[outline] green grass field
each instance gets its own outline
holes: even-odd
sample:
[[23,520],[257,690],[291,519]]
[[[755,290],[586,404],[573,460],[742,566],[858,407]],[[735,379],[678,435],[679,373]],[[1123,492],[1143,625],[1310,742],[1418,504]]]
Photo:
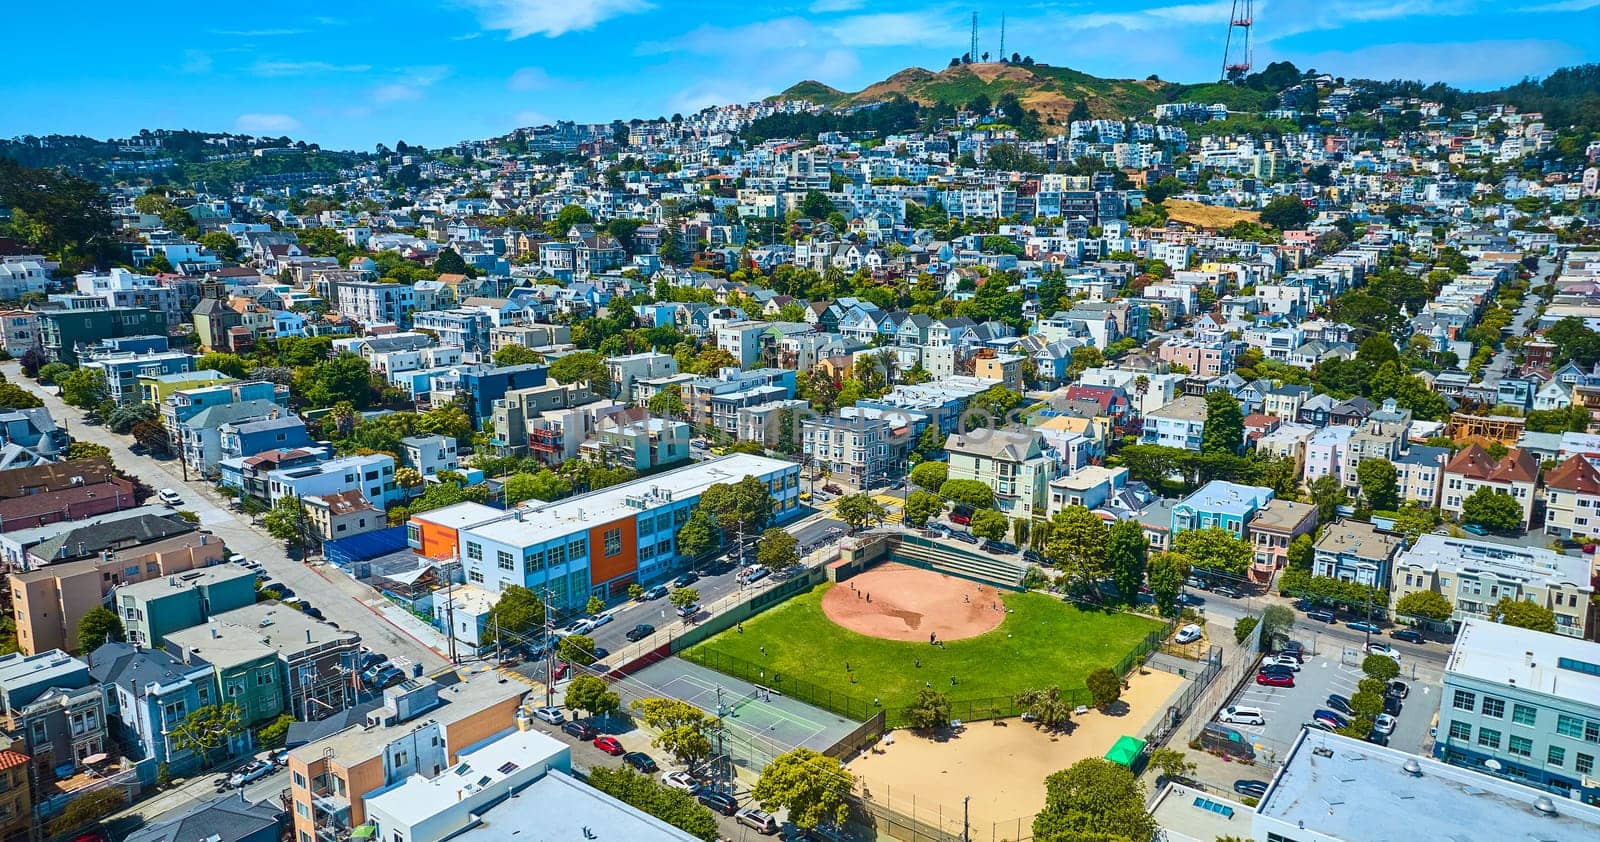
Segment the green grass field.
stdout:
[[681,653],[689,660],[718,669],[717,652],[760,665],[769,673],[801,678],[831,691],[893,708],[911,704],[926,681],[953,699],[1008,698],[1020,692],[1058,685],[1064,690],[1083,687],[1084,677],[1096,667],[1114,667],[1161,623],[1134,615],[1088,612],[1041,593],[1004,594],[1009,616],[996,629],[975,637],[948,642],[941,648],[918,642],[892,641],[861,635],[836,625],[824,613],[819,604],[829,585],[825,583],[745,622],[743,634],[730,629]]

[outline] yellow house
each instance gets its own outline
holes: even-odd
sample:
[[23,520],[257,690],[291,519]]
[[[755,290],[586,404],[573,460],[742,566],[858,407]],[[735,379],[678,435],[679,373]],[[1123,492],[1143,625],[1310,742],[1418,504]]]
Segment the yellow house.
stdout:
[[166,398],[176,391],[207,386],[213,386],[233,382],[235,379],[217,371],[208,369],[200,371],[153,375],[142,375],[138,377],[138,388],[141,401],[157,407],[164,405]]

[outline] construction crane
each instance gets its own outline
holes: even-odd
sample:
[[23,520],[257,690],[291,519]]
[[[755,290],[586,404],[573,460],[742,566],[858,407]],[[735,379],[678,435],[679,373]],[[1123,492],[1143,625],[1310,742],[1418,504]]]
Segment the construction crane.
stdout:
[[1253,0],[1232,0],[1228,33],[1225,45],[1222,80],[1227,81],[1234,80],[1247,75],[1252,66],[1252,55],[1250,37],[1253,24]]

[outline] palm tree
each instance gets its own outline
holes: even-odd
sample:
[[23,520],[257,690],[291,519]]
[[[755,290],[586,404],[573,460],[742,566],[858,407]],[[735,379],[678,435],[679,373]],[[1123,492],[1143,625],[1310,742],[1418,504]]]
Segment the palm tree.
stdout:
[[892,348],[884,348],[874,356],[883,374],[886,388],[892,388],[895,384],[895,377],[898,366],[898,358]]
[[1053,686],[1048,688],[1020,693],[1013,699],[1017,705],[1025,708],[1027,713],[1038,725],[1053,730],[1070,723],[1073,707],[1069,701],[1063,697],[1059,686]]

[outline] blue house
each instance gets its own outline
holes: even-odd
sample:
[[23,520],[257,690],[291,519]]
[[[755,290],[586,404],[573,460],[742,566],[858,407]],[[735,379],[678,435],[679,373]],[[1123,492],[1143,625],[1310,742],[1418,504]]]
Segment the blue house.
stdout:
[[475,427],[481,424],[481,420],[491,416],[494,402],[505,397],[510,390],[541,386],[547,383],[548,366],[540,364],[529,364],[497,367],[486,363],[462,368],[460,372],[460,388],[467,396]]
[[[90,675],[101,685],[107,715],[113,719],[118,742],[129,749],[130,760],[154,762],[140,764],[142,778],[148,776],[152,782],[160,764],[166,764],[172,777],[194,774],[205,766],[203,757],[190,749],[176,750],[167,739],[193,711],[220,701],[213,665],[195,656],[186,663],[166,650],[137,648],[129,643],[108,642],[88,656]],[[249,752],[252,740],[248,731],[232,736],[224,756],[237,757]]]
[[1246,526],[1260,508],[1275,497],[1270,488],[1244,485],[1220,480],[1213,480],[1174,506],[1172,510],[1170,535],[1175,537],[1181,532],[1193,529],[1222,528],[1243,540]]
[[224,458],[250,456],[270,450],[285,450],[311,445],[312,441],[302,418],[295,413],[278,417],[239,422],[227,422],[219,426],[220,446]]

